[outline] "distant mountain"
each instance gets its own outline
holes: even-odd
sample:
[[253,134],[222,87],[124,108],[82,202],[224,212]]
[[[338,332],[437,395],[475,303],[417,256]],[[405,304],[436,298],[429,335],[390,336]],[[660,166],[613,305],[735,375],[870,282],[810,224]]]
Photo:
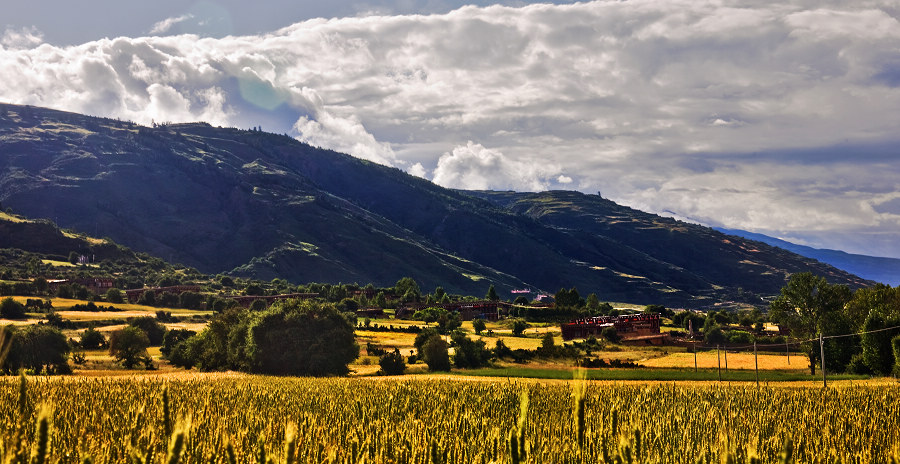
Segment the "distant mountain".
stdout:
[[306,145],[286,136],[193,123],[143,127],[132,123],[32,107],[0,105],[0,202],[29,217],[53,218],[61,226],[109,237],[125,246],[211,273],[225,272],[268,280],[277,277],[296,282],[355,282],[389,286],[405,275],[414,277],[426,292],[441,284],[449,292],[480,295],[493,283],[505,298],[511,289],[527,287],[547,291],[576,286],[583,295],[594,291],[603,300],[695,306],[738,297],[759,303],[759,296],[776,294],[791,272],[813,271],[833,281],[858,286],[868,283],[853,275],[786,251],[627,208],[596,196],[567,191],[524,194],[509,192],[466,192],[447,189],[395,169]]
[[877,257],[848,253],[843,251],[826,249],[820,249],[796,244],[762,234],[733,229],[715,228],[720,232],[753,240],[779,247],[797,254],[823,262],[866,279],[895,286],[900,285],[900,259],[883,257]]

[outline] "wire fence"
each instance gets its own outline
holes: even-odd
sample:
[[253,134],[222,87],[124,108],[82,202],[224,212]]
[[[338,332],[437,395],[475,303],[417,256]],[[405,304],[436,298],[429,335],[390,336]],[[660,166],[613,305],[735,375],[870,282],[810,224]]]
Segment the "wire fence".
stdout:
[[[759,383],[758,352],[760,348],[766,349],[775,347],[780,348],[784,347],[788,357],[790,356],[790,346],[797,346],[809,343],[818,342],[822,377],[824,387],[827,387],[827,372],[825,368],[825,357],[824,344],[825,340],[860,336],[864,335],[892,331],[896,331],[900,332],[900,326],[894,326],[885,328],[853,333],[826,336],[821,334],[817,338],[813,338],[802,340],[785,341],[784,343],[779,343],[732,345],[716,345],[717,358],[721,349],[725,354],[726,370],[727,372],[727,355],[728,351],[748,351],[752,349],[754,353],[757,387]],[[719,381],[722,381],[721,372],[721,359],[719,359]],[[696,355],[697,351],[696,346],[694,350],[695,358],[695,370],[697,370],[697,360]]]

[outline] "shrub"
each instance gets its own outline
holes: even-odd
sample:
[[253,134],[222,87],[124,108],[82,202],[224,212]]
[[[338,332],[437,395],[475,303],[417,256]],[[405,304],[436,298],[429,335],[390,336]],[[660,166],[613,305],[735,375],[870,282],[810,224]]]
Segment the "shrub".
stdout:
[[117,288],[110,288],[105,295],[105,300],[110,303],[119,304],[123,303],[123,295],[121,291]]
[[891,343],[894,356],[895,362],[893,369],[893,376],[900,378],[900,334],[891,339]]
[[601,332],[600,337],[612,343],[617,343],[621,341],[621,337],[618,333],[614,327],[605,327]]
[[469,338],[460,332],[455,332],[452,336],[452,344],[455,350],[453,361],[455,366],[459,368],[475,368],[487,365],[491,357],[491,352],[487,349],[484,341],[480,340],[475,341]]
[[82,349],[97,349],[105,347],[107,343],[106,337],[100,332],[92,328],[87,328],[81,335],[79,344]]
[[484,320],[480,318],[478,318],[473,321],[473,328],[475,332],[475,334],[479,334],[486,329],[486,324]]
[[517,336],[521,336],[524,332],[530,325],[522,319],[517,319],[513,321],[512,328],[513,335]]
[[24,305],[16,301],[11,297],[6,297],[0,303],[0,317],[7,319],[23,319],[26,317]]
[[402,375],[406,369],[406,363],[398,348],[395,348],[393,352],[383,354],[379,360],[380,369],[379,374],[382,375]]
[[724,343],[726,339],[723,332],[719,326],[714,325],[709,328],[705,330],[704,339],[705,343],[709,345],[716,345]]

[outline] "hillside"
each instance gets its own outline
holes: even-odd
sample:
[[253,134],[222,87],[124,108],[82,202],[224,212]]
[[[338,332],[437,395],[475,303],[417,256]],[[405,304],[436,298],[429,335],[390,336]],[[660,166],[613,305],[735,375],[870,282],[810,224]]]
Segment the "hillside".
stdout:
[[741,230],[722,229],[716,228],[721,232],[769,244],[831,265],[866,279],[894,286],[900,285],[900,259],[894,258],[870,256],[848,253],[840,250],[822,249],[797,244],[765,235]]
[[143,127],[131,123],[31,107],[0,105],[0,202],[29,217],[53,218],[62,227],[90,231],[136,249],[210,273],[225,272],[265,279],[279,277],[295,282],[368,282],[388,286],[404,276],[414,276],[424,290],[440,285],[453,293],[483,294],[492,282],[505,298],[509,289],[527,287],[548,291],[575,286],[584,294],[595,292],[604,300],[698,305],[720,300],[777,293],[789,273],[808,270],[828,276],[834,282],[862,285],[866,282],[847,273],[782,250],[615,205],[599,196],[568,192],[534,194],[463,192],[446,189],[398,170],[303,144],[287,136],[211,126],[201,123]]

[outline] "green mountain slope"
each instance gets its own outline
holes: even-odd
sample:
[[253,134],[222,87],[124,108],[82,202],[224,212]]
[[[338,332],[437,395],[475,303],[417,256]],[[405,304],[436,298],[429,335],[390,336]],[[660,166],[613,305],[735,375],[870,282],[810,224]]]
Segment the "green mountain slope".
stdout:
[[27,216],[52,218],[60,225],[109,237],[132,248],[211,273],[228,271],[264,279],[279,277],[296,282],[370,282],[387,287],[405,275],[414,276],[425,290],[440,285],[455,293],[483,294],[491,282],[502,292],[527,286],[548,291],[574,286],[608,300],[681,304],[701,304],[739,295],[738,289],[759,294],[776,294],[790,271],[807,270],[827,274],[832,281],[857,285],[865,283],[854,276],[786,252],[645,213],[624,208],[595,196],[571,192],[536,194],[453,191],[393,169],[301,143],[289,137],[197,123],[152,127],[37,108],[0,104],[0,201]]

